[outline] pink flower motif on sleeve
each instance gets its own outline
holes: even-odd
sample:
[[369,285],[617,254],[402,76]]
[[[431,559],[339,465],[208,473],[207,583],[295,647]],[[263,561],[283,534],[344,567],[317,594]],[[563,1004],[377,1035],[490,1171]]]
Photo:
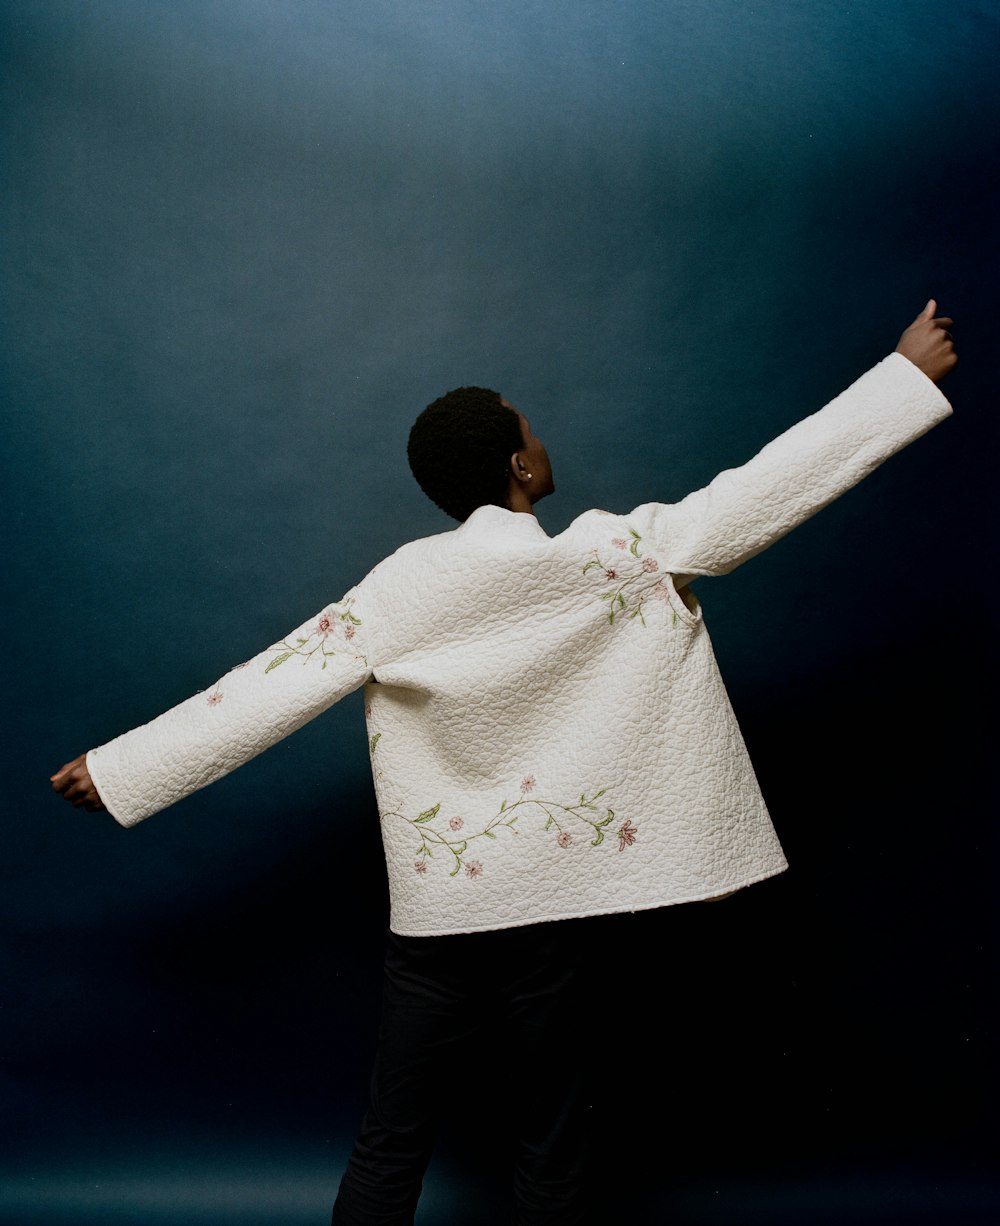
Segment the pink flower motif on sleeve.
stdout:
[[482,863],[478,860],[470,860],[465,865],[465,869],[466,875],[470,878],[476,878],[482,876],[483,872],[483,868]]
[[464,824],[464,819],[460,816],[455,816],[449,820],[449,826],[451,830],[456,831],[461,829]]
[[618,549],[627,549],[629,546],[629,542],[624,538],[619,537],[617,538],[613,538],[611,543]]
[[[310,627],[304,627],[294,635],[273,645],[270,649],[273,654],[264,671],[266,675],[293,658],[298,658],[304,666],[316,659],[321,661],[320,667],[325,669],[331,659],[344,651],[343,643],[349,643],[355,638],[356,628],[362,625],[362,621],[352,611],[353,597],[347,597],[343,602],[327,607]],[[351,653],[356,661],[367,663],[364,656],[354,646]]]
[[564,831],[559,833],[556,840],[559,847],[564,849],[569,847],[572,841],[572,835],[568,832]]
[[625,847],[633,845],[636,841],[637,828],[628,818],[617,831],[619,842],[619,852],[624,851]]
[[209,706],[214,707],[221,703],[223,696],[223,692],[216,690],[207,696],[207,702]]
[[535,790],[536,782],[535,776],[529,774],[523,778],[520,787],[521,794],[527,794]]
[[427,865],[426,860],[420,860],[415,862],[414,869],[417,874],[426,874],[427,870]]
[[658,563],[651,557],[646,557],[642,562],[642,568],[645,573],[653,573],[658,572],[659,568]]

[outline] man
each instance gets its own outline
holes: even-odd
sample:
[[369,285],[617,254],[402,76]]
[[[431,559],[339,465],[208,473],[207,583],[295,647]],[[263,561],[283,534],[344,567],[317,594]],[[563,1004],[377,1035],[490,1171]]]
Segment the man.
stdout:
[[647,503],[624,515],[588,511],[554,539],[534,519],[533,505],[555,489],[548,457],[525,418],[494,391],[462,387],[428,406],[410,431],[410,464],[425,493],[461,524],[456,530],[405,545],[332,605],[210,688],[149,723],[69,763],[52,778],[53,787],[79,808],[106,809],[123,825],[132,825],[237,767],[363,684],[391,898],[383,1019],[371,1103],[334,1209],[335,1224],[398,1226],[412,1221],[438,1118],[455,1075],[482,1062],[473,1027],[485,1017],[506,1036],[504,1073],[524,1096],[515,1143],[515,1222],[555,1226],[583,1221],[576,997],[589,958],[587,918],[718,898],[786,868],[689,584],[698,576],[724,574],[777,540],[952,411],[935,386],[956,362],[947,318],[936,318],[933,299],[901,337],[897,350],[823,409],[786,432],[740,469],[728,471],[677,504]]

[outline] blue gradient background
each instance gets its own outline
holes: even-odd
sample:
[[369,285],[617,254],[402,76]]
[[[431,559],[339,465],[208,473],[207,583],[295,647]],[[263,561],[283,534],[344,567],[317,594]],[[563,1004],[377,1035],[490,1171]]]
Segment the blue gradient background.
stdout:
[[[411,482],[405,434],[423,404],[461,382],[494,385],[526,412],[552,453],[560,492],[539,514],[553,533],[585,508],[674,499],[742,460],[885,354],[931,293],[956,318],[962,365],[946,386],[958,414],[816,519],[734,576],[700,585],[718,654],[793,870],[720,907],[657,916],[654,942],[606,971],[623,1004],[619,1032],[600,1037],[605,1162],[618,1181],[609,1223],[975,1223],[996,1221],[996,794],[987,765],[995,661],[993,360],[996,342],[1000,10],[991,2],[689,2],[289,0],[35,0],[1,5],[4,503],[8,798],[4,828],[1,1220],[6,1224],[324,1222],[361,1111],[373,1042],[386,892],[357,695],[222,783],[131,832],[59,806],[45,786],[62,761],[183,699],[341,593],[399,542],[449,526]],[[486,1090],[471,1072],[455,1082],[461,1112],[432,1166],[418,1226],[502,1223],[503,1173]]]

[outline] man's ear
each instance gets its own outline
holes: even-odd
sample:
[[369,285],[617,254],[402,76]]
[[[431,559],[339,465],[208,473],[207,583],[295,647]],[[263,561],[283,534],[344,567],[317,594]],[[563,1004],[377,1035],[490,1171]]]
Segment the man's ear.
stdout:
[[510,464],[510,469],[512,477],[519,482],[524,483],[531,479],[531,475],[526,466],[522,451],[517,451],[511,455]]

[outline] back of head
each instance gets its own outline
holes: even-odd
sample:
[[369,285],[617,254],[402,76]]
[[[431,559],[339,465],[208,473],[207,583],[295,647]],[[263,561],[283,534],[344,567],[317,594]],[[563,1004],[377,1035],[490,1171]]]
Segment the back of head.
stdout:
[[505,405],[497,392],[480,387],[462,387],[449,392],[429,405],[416,420],[409,435],[408,456],[411,469],[419,485],[435,504],[455,519],[463,522],[479,505],[490,504],[507,507],[511,456],[522,447],[523,440],[520,419],[514,410]]

